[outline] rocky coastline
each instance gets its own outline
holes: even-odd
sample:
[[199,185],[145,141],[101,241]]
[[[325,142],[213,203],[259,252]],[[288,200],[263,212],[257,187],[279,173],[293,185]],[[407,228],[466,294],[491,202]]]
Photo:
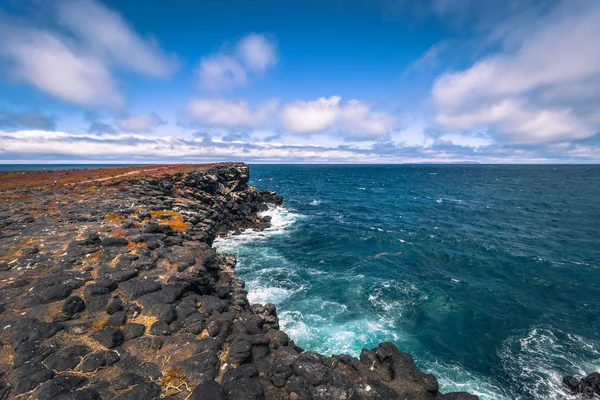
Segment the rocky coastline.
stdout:
[[127,167],[104,169],[0,174],[0,369],[0,399],[152,399],[156,398],[205,400],[230,399],[416,399],[478,399],[467,393],[440,394],[436,378],[419,370],[410,356],[388,342],[362,352],[359,358],[343,355],[327,357],[300,349],[280,328],[274,304],[249,304],[243,281],[235,275],[235,257],[217,253],[211,246],[216,236],[248,229],[262,230],[270,226],[269,218],[258,216],[270,204],[282,204],[280,195],[248,186],[249,166],[241,163],[216,164]]

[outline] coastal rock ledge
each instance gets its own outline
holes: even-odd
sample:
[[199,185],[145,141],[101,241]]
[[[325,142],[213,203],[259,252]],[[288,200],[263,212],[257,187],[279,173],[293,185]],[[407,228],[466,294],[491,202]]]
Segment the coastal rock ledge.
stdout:
[[359,359],[345,355],[327,357],[300,349],[280,328],[274,304],[249,304],[243,281],[234,275],[235,257],[216,253],[211,243],[219,235],[251,228],[260,230],[269,227],[269,219],[258,216],[270,204],[281,204],[282,196],[248,186],[249,167],[241,162],[224,164],[151,166],[0,174],[0,399],[137,399],[144,400],[157,398],[207,400],[228,399],[478,399],[466,393],[440,394],[435,376],[420,372],[409,355],[386,342],[371,350],[363,350]]

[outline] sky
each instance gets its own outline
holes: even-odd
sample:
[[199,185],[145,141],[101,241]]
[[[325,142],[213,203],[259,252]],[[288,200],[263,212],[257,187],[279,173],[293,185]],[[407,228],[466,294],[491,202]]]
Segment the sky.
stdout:
[[119,0],[0,0],[0,163],[132,163],[242,161],[257,163],[599,163],[600,155],[600,0],[261,0],[135,1]]

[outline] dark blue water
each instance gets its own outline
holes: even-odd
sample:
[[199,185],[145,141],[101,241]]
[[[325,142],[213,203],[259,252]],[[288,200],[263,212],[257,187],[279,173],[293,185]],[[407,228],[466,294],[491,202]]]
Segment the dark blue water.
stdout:
[[248,234],[218,242],[220,249],[238,255],[238,274],[247,281],[252,302],[276,302],[284,330],[303,348],[320,352],[358,354],[363,347],[375,347],[379,341],[391,341],[413,355],[419,366],[437,375],[444,390],[468,390],[486,399],[553,399],[566,398],[560,383],[562,375],[590,373],[600,367],[600,166],[434,166],[315,166],[251,165],[251,183],[262,189],[276,190],[285,197],[284,209],[271,210],[275,227],[265,234]]

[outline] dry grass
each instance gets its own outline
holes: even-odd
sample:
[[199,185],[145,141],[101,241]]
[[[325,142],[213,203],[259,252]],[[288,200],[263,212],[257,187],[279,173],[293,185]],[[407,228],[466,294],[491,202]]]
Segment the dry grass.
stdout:
[[144,325],[146,327],[146,331],[149,331],[150,327],[158,320],[157,317],[153,316],[145,315],[140,315],[134,319],[131,320],[131,322],[139,323]]
[[163,375],[158,382],[161,387],[165,392],[173,389],[180,391],[180,387],[185,385],[187,389],[186,377],[183,373],[180,367],[173,367],[166,371]]

